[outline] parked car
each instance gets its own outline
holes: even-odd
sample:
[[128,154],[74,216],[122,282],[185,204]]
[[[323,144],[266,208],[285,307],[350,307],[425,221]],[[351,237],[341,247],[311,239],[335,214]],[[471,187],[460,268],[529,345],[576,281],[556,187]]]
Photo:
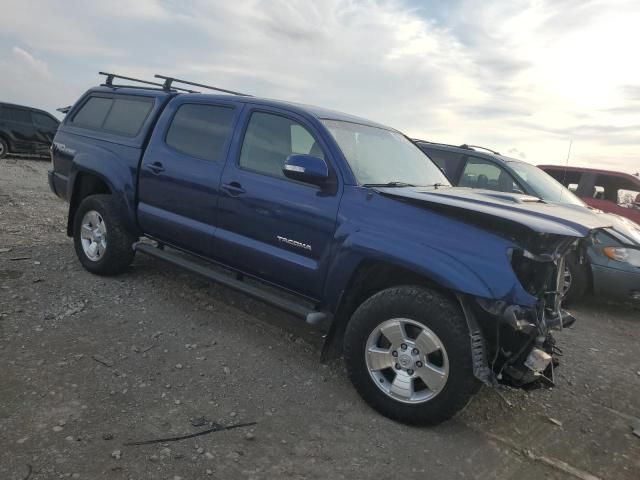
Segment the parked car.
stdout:
[[[417,140],[417,145],[437,164],[443,169],[454,185],[511,193],[516,192],[534,196],[547,202],[561,203],[578,210],[585,210],[589,206],[542,170],[528,163],[502,155],[492,150],[465,145],[455,146]],[[613,228],[597,233],[593,243],[585,252],[575,251],[567,257],[564,289],[566,303],[574,302],[590,291],[596,294],[624,300],[640,301],[640,226],[632,221],[616,215],[599,214],[607,217]]]
[[[81,263],[88,271],[107,276],[125,271],[136,252],[152,255],[258,298],[313,323],[324,322],[328,332],[323,353],[343,352],[351,382],[366,401],[387,417],[410,423],[437,423],[462,410],[481,383],[520,386],[553,382],[556,349],[551,331],[573,320],[559,308],[564,254],[609,224],[587,211],[574,212],[562,206],[544,204],[518,194],[496,195],[451,187],[446,177],[409,139],[396,130],[360,118],[324,109],[236,94],[216,95],[177,92],[176,83],[216,89],[165,77],[163,88],[118,86],[112,82],[120,77],[109,73],[105,83],[86,92],[67,114],[54,139],[49,180],[53,192],[70,202],[67,229]],[[220,266],[236,275],[220,272]]]
[[539,167],[572,191],[579,197],[592,207],[628,218],[638,224],[640,223],[640,181],[638,176],[620,172],[606,170],[548,165],[540,165]]
[[29,107],[0,102],[0,158],[4,158],[8,154],[30,154],[49,155],[49,150],[59,124],[57,119],[45,111]]

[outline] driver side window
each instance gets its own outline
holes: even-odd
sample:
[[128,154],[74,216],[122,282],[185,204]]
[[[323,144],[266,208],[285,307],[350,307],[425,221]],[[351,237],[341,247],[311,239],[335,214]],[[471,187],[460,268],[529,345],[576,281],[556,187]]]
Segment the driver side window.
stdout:
[[317,157],[324,158],[322,151],[312,135],[305,127],[293,120],[283,116],[255,111],[251,116],[245,135],[240,156],[239,164],[241,168],[267,175],[286,179],[282,171],[286,158],[293,153],[313,155]]
[[459,182],[458,186],[463,187],[484,189],[512,193],[522,193],[521,188],[507,171],[492,163],[476,157],[470,157],[466,163]]

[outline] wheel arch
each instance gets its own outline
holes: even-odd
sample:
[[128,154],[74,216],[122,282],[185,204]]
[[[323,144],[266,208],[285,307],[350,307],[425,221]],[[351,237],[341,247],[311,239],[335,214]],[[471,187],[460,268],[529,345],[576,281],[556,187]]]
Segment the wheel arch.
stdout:
[[346,326],[355,310],[368,298],[385,289],[402,285],[416,285],[436,290],[445,295],[461,308],[462,313],[466,315],[458,299],[456,291],[449,287],[443,285],[425,273],[414,270],[395,262],[369,259],[361,262],[353,272],[337,303],[331,324],[322,349],[322,361],[341,355],[343,337]]
[[98,194],[113,194],[113,188],[105,178],[94,172],[80,170],[75,174],[72,185],[69,206],[69,211],[67,225],[67,234],[69,237],[73,236],[73,225],[75,213],[81,201],[88,196]]

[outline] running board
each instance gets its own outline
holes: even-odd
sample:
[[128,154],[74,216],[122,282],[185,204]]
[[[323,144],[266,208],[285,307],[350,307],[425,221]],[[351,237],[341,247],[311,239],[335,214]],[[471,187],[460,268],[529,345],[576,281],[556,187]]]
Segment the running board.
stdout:
[[133,245],[134,250],[166,261],[172,264],[244,293],[293,315],[303,319],[308,323],[312,325],[316,325],[327,318],[327,314],[316,310],[311,310],[303,305],[281,297],[275,294],[215,270],[205,265],[193,261],[165,250],[146,243],[138,242]]

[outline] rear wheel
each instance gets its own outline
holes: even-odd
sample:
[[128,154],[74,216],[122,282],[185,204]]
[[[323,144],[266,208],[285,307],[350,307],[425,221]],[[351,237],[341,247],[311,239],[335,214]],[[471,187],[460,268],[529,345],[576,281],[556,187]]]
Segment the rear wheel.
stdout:
[[112,275],[120,273],[126,269],[133,259],[134,253],[132,245],[137,238],[127,231],[122,220],[120,209],[111,195],[93,195],[83,199],[76,211],[74,219],[74,244],[77,255],[84,268],[95,274],[104,275]]
[[9,152],[9,148],[7,143],[4,139],[0,138],[0,158],[5,158]]
[[347,326],[344,341],[345,360],[350,379],[365,401],[385,416],[405,423],[416,424],[435,424],[450,418],[466,406],[479,385],[473,374],[469,335],[465,319],[458,305],[438,292],[415,286],[402,286],[388,289],[378,293],[367,300],[358,308]]

